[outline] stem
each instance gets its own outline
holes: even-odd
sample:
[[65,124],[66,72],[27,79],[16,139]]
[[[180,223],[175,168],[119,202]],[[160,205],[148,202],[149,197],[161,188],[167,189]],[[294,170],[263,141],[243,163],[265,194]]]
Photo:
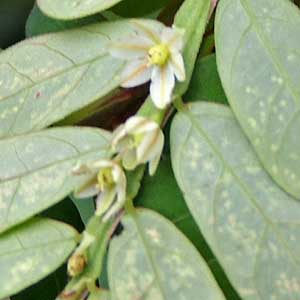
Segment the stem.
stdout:
[[155,107],[150,96],[149,96],[139,110],[137,114],[137,115],[145,117],[150,119],[156,122],[160,125],[161,125],[163,121],[167,110],[165,109],[161,110]]

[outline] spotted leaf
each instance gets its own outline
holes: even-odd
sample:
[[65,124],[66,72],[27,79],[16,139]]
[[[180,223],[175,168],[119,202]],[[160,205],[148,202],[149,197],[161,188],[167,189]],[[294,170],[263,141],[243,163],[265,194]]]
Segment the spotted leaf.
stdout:
[[0,232],[1,232],[23,221],[54,204],[61,200],[86,180],[86,176],[73,176],[72,170],[78,162],[90,161],[94,159],[108,156],[108,133],[98,129],[80,128],[73,128],[69,128],[49,129],[44,131],[6,139],[0,140]]
[[26,40],[0,53],[0,137],[16,135],[43,128],[77,111],[99,99],[103,99],[119,85],[118,73],[123,67],[124,62],[111,57],[107,52],[107,48],[113,38],[125,31],[130,30],[128,26],[124,26],[125,22],[105,23],[92,25],[73,30],[45,35]]
[[178,114],[172,124],[171,137],[171,148],[173,168],[178,182],[190,209],[198,225],[224,269],[231,282],[244,300],[279,300],[298,299],[300,290],[300,203],[278,187],[261,165],[250,144],[237,123],[230,109],[222,105],[203,103],[196,103],[189,106],[187,110]]
[[37,0],[37,3],[42,11],[47,15],[54,18],[66,20],[79,18],[90,15],[95,14],[99,12],[107,9],[122,1],[123,0],[63,0],[65,1],[57,0]]
[[66,259],[76,245],[77,232],[71,227],[62,223],[48,219],[34,219],[11,230],[5,233],[0,236],[0,263],[1,267],[0,278],[1,285],[0,292],[0,298],[14,294],[35,283],[46,276],[60,266]]
[[300,125],[300,38],[300,11],[291,1],[275,0],[223,0],[218,7],[216,23],[216,41],[218,66],[223,84],[230,103],[236,116],[250,140],[266,169],[280,186],[295,197],[300,200],[300,141],[299,137]]
[[141,299],[170,300],[188,299],[211,300],[223,300],[225,299],[204,261],[194,247],[176,228],[173,224],[161,216],[149,210],[141,209],[131,215],[124,218],[122,222],[124,226],[124,230],[120,236],[113,239],[109,252],[108,271],[112,299],[116,300],[120,299],[124,300]]

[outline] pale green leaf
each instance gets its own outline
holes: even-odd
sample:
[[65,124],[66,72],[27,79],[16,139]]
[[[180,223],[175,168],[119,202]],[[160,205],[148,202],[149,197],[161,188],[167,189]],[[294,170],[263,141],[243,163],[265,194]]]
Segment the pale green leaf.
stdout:
[[11,230],[0,236],[0,263],[1,267],[0,278],[1,285],[0,292],[0,298],[14,294],[35,283],[52,272],[64,262],[76,245],[77,232],[71,227],[62,223],[48,219],[34,219]]
[[66,20],[79,18],[90,15],[95,14],[99,12],[107,9],[122,1],[123,0],[62,0],[37,0],[37,3],[42,11],[47,15],[54,18]]
[[108,156],[108,140],[109,136],[107,132],[98,129],[80,128],[60,128],[58,129],[49,129],[44,131],[6,139],[0,141],[0,232],[25,220],[39,212],[47,208],[61,200],[86,180],[86,176],[73,176],[72,171],[78,162],[90,161],[94,159]]
[[176,228],[173,224],[161,216],[149,210],[141,209],[122,219],[124,230],[119,237],[113,239],[109,252],[108,273],[109,271],[109,282],[111,290],[111,296],[113,300],[130,300],[134,299],[167,300],[191,299],[204,300],[224,300],[224,297],[204,261],[194,247]]
[[120,84],[118,74],[123,67],[124,62],[110,56],[107,51],[112,39],[121,35],[131,30],[130,26],[126,26],[128,21],[110,23],[106,22],[63,32],[45,35],[26,40],[0,53],[0,137],[15,135],[43,128],[90,104],[112,92]]
[[298,199],[300,199],[300,141],[299,137],[300,127],[300,38],[300,11],[291,1],[275,0],[222,0],[219,5],[216,22],[216,41],[218,66],[223,84],[231,106],[245,132],[251,141],[263,164],[267,170],[281,187]]
[[247,139],[240,128],[229,108],[221,105],[204,103],[190,104],[187,110],[178,114],[172,124],[171,137],[171,145],[172,161],[175,174],[191,212],[208,242],[235,288],[244,300],[287,300],[299,298],[300,282],[300,203],[282,190],[278,186],[264,170]]

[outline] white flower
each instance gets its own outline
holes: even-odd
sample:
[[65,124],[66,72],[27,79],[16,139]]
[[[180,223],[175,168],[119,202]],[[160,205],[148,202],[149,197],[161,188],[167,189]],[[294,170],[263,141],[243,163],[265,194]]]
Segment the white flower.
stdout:
[[157,123],[144,117],[138,116],[134,116],[129,118],[126,122],[115,130],[112,145],[113,149],[120,154],[124,168],[128,170],[133,170],[139,165],[149,162],[149,171],[150,175],[154,174],[157,168],[164,145],[164,136],[161,129]]
[[136,29],[136,34],[119,40],[118,42],[112,44],[110,51],[111,55],[128,61],[121,75],[122,82],[121,86],[127,88],[134,87],[145,83],[151,79],[150,92],[154,104],[160,109],[164,109],[172,100],[172,94],[175,84],[175,77],[180,81],[184,81],[186,77],[183,58],[181,53],[183,49],[183,31],[176,28],[166,27],[159,22],[142,20],[144,21],[133,20],[132,22]]
[[127,185],[126,175],[118,163],[110,160],[99,160],[94,162],[82,165],[74,169],[72,173],[79,174],[91,174],[91,180],[76,193],[76,197],[81,198],[98,195],[96,202],[97,204],[96,215],[103,216],[103,221],[107,221],[112,216],[120,210],[126,201],[126,183]]

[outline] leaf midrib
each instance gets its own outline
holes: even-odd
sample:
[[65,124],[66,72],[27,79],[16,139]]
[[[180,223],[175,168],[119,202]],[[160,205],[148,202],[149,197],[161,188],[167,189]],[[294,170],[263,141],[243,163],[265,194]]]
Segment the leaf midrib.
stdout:
[[[58,160],[50,164],[45,165],[40,167],[36,169],[21,173],[18,175],[12,176],[3,180],[0,180],[0,187],[1,185],[1,184],[14,180],[22,177],[22,178],[27,176],[32,175],[32,174],[54,166],[57,164],[66,163],[71,161],[75,159],[79,159],[80,157],[88,155],[94,153],[99,153],[99,157],[101,153],[100,150],[100,148],[97,148],[90,151],[84,152],[74,156],[67,158],[69,159],[64,159]],[[103,149],[102,152],[105,152],[105,149]]]
[[27,90],[29,90],[52,79],[59,76],[67,73],[71,71],[87,65],[89,65],[98,60],[105,57],[105,56],[109,56],[107,52],[105,52],[98,56],[97,56],[94,58],[78,64],[74,65],[73,65],[58,72],[50,76],[46,77],[39,81],[37,81],[32,84],[30,84],[9,95],[2,98],[0,98],[0,103],[4,102],[10,99],[10,98],[22,93]]
[[214,144],[204,131],[200,126],[195,118],[192,113],[188,112],[183,113],[188,116],[191,121],[192,125],[199,131],[201,135],[203,135],[209,145],[216,155],[220,159],[223,164],[223,165],[231,174],[245,193],[248,197],[252,204],[262,216],[266,223],[268,225],[273,229],[282,245],[287,251],[288,253],[291,257],[293,262],[297,267],[297,259],[293,253],[290,250],[286,242],[282,237],[281,233],[277,228],[276,223],[274,222],[270,219],[259,205],[255,199],[251,192],[248,188],[235,173],[235,172],[231,167],[225,160],[223,156],[215,146]]

